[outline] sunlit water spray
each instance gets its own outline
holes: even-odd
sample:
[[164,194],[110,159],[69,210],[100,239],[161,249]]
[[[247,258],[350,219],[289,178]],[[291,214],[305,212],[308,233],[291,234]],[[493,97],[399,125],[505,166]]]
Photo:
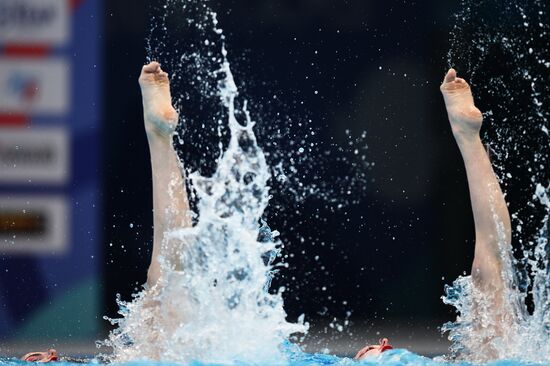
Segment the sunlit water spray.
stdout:
[[[130,303],[120,302],[122,319],[112,320],[118,327],[105,343],[114,349],[112,359],[118,361],[141,359],[167,360],[185,363],[195,360],[207,363],[232,363],[237,361],[246,363],[265,362],[272,364],[284,363],[288,354],[283,347],[293,333],[304,333],[308,327],[302,323],[294,324],[287,322],[281,294],[282,289],[269,292],[270,282],[279,245],[275,235],[261,219],[270,197],[268,184],[270,173],[263,151],[258,145],[253,129],[254,125],[245,102],[241,108],[242,122],[237,119],[236,101],[238,90],[231,71],[226,49],[222,45],[219,68],[210,72],[218,80],[217,93],[225,114],[230,134],[226,151],[221,151],[214,174],[206,178],[197,172],[190,175],[197,205],[197,221],[195,227],[167,232],[163,245],[162,275],[158,285],[141,293]],[[222,38],[222,31],[217,28],[216,13],[209,12],[212,32]]]
[[[476,1],[462,0],[456,18],[456,24],[451,34],[451,47],[448,57],[449,66],[456,67],[462,75],[471,80],[476,99],[482,110],[486,110],[484,136],[490,147],[490,154],[509,201],[513,225],[513,250],[501,243],[501,256],[503,261],[502,278],[507,287],[501,299],[503,312],[497,314],[492,303],[496,295],[478,292],[469,277],[459,278],[446,292],[445,302],[456,307],[459,315],[456,322],[443,326],[453,344],[451,353],[454,358],[477,362],[493,359],[515,359],[527,361],[544,362],[550,360],[550,277],[548,236],[550,171],[548,164],[550,152],[549,122],[550,84],[550,39],[547,6],[543,1]],[[502,225],[495,216],[495,224],[500,232],[500,242],[505,243]]]

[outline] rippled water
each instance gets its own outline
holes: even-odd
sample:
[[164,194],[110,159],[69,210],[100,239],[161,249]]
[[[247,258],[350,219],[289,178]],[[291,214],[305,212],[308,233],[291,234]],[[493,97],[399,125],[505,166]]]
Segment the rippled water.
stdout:
[[[368,365],[391,366],[411,365],[418,366],[435,366],[442,365],[465,366],[473,364],[463,362],[452,362],[452,363],[434,360],[429,358],[420,356],[405,350],[393,350],[385,353],[378,357],[358,362],[348,358],[343,358],[331,355],[309,354],[299,352],[290,355],[289,366],[340,365]],[[170,362],[133,361],[123,363],[123,365],[140,366],[182,365],[181,364]],[[522,366],[535,365],[535,363],[509,360],[507,361],[496,361],[489,364],[493,366]],[[27,363],[12,359],[0,359],[0,366],[14,366],[27,365]],[[237,366],[258,365],[270,366],[277,363],[261,362],[251,363],[235,362],[230,364]],[[188,364],[192,366],[213,365],[199,362],[192,362]],[[59,362],[58,365],[81,365],[84,363],[79,363]],[[97,365],[96,361],[87,361],[84,365]]]

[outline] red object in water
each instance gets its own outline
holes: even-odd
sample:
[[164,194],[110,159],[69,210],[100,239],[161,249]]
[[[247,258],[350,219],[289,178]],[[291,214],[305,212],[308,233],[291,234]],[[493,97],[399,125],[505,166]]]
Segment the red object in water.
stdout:
[[389,343],[388,339],[384,338],[379,341],[379,345],[371,345],[364,348],[359,351],[355,357],[356,360],[362,360],[368,357],[380,355],[382,353],[389,350],[393,349],[393,348]]
[[25,355],[21,358],[21,360],[31,362],[47,363],[48,362],[58,361],[59,357],[56,350],[54,349],[49,349],[48,351],[44,352],[32,352]]

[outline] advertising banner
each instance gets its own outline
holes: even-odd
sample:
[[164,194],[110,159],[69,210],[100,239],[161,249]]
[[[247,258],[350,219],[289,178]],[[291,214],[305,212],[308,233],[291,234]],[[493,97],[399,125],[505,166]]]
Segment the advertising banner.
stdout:
[[98,291],[101,248],[101,172],[100,168],[101,100],[101,37],[102,1],[95,0],[1,0],[0,6],[0,340],[6,342],[39,342],[50,345],[69,339],[73,341],[96,339],[103,320],[99,312],[101,299]]

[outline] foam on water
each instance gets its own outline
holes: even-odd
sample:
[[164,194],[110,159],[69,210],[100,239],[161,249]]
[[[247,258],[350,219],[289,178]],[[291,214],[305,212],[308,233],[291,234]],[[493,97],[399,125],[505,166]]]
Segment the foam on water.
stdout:
[[[548,236],[550,172],[548,165],[550,142],[548,130],[550,94],[550,50],[548,46],[550,39],[546,5],[543,1],[476,1],[462,0],[456,18],[456,24],[451,34],[451,47],[448,57],[449,66],[455,67],[472,82],[475,95],[482,108],[488,111],[485,116],[484,138],[489,142],[492,159],[510,203],[514,234],[512,250],[503,244],[499,250],[503,261],[502,276],[507,286],[501,299],[495,299],[503,302],[502,311],[497,314],[493,305],[495,295],[479,292],[472,283],[471,277],[460,277],[451,287],[447,287],[444,302],[456,307],[459,315],[456,322],[447,324],[443,327],[452,342],[451,355],[455,359],[481,362],[491,359],[515,359],[537,362],[547,362],[550,358],[550,277]],[[500,243],[505,242],[502,226],[495,214],[495,224],[500,233]]]

